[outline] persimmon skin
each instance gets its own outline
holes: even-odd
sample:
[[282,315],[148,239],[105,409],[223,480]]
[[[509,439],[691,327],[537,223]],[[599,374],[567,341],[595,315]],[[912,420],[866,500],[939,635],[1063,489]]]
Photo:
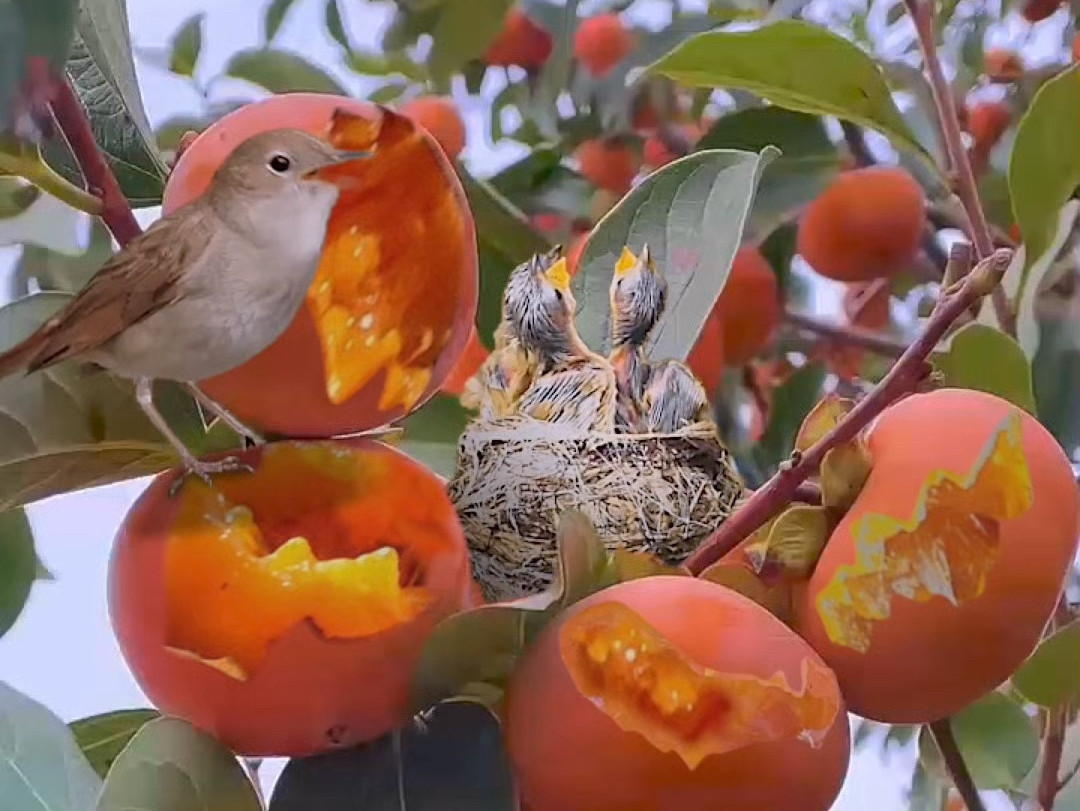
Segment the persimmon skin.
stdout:
[[990,568],[982,595],[955,605],[940,596],[921,602],[892,594],[890,617],[874,622],[867,653],[834,642],[828,637],[814,600],[839,567],[855,561],[854,523],[870,512],[908,521],[914,516],[919,493],[931,471],[946,470],[966,477],[972,470],[994,431],[1016,407],[995,396],[970,390],[942,389],[930,393],[911,395],[881,414],[869,435],[869,450],[875,466],[854,505],[832,534],[802,598],[795,601],[797,630],[836,672],[850,711],[885,723],[925,723],[951,715],[1004,682],[1034,649],[1061,593],[1080,533],[1080,499],[1068,460],[1052,436],[1030,414],[1022,416],[1022,441],[1032,482],[1033,502],[1027,513],[1000,523],[999,554]]
[[[473,603],[475,587],[463,534],[440,478],[398,450],[367,439],[335,441],[334,447],[366,459],[386,460],[394,475],[406,475],[419,505],[413,519],[439,524],[441,544],[430,548],[406,547],[406,551],[421,561],[420,583],[435,597],[427,609],[410,622],[371,636],[328,640],[309,622],[300,622],[270,645],[260,665],[242,681],[200,660],[167,649],[169,612],[165,586],[167,553],[184,494],[170,499],[167,491],[179,472],[173,469],[156,477],[130,510],[119,528],[109,563],[108,594],[110,619],[122,654],[137,682],[158,710],[184,719],[213,735],[238,754],[254,756],[305,756],[370,740],[390,730],[407,718],[412,671],[427,637],[439,620]],[[256,468],[266,448],[284,443],[233,453]],[[266,493],[278,506],[287,493]],[[348,527],[360,537],[371,527]],[[258,521],[259,504],[251,504]],[[382,538],[370,539],[376,548]],[[308,538],[316,549],[318,539]]]
[[925,209],[924,191],[909,173],[898,167],[874,166],[841,172],[823,193],[807,207],[800,224],[797,245],[798,252],[819,274],[835,281],[853,282],[893,276],[914,259],[922,239]]
[[620,195],[628,192],[639,169],[639,158],[631,147],[616,140],[608,140],[599,138],[586,141],[579,145],[574,154],[579,163],[581,174],[599,188]]
[[[282,436],[314,438],[359,432],[390,423],[406,414],[399,404],[384,410],[379,404],[385,370],[337,406],[329,400],[319,335],[309,302],[304,304],[286,331],[272,345],[240,367],[200,383],[204,391],[253,428]],[[281,127],[294,127],[324,137],[334,111],[339,108],[376,122],[381,112],[374,104],[349,98],[317,93],[279,94],[241,107],[210,126],[180,155],[164,190],[162,209],[166,215],[204,193],[218,167],[237,144],[257,133]],[[425,134],[412,145],[410,166],[402,168],[402,190],[422,184],[441,188],[459,215],[460,225],[451,233],[434,234],[413,241],[414,246],[428,240],[442,279],[456,288],[456,297],[441,295],[442,305],[454,308],[448,319],[452,324],[451,336],[439,354],[426,389],[414,409],[436,393],[466,345],[477,307],[479,282],[474,221],[455,171],[431,138]],[[379,276],[399,294],[408,294],[414,285],[430,288],[435,267],[430,261],[423,270],[401,259],[379,265]],[[385,220],[378,223],[382,234],[401,228],[410,204],[406,197],[385,201]],[[415,324],[429,320],[417,314]]]
[[527,69],[538,69],[546,63],[554,49],[551,35],[542,27],[529,18],[521,7],[515,6],[507,13],[502,30],[496,39],[488,48],[483,57],[484,63],[494,66],[517,66]]
[[720,390],[725,365],[724,344],[725,331],[719,316],[714,310],[707,319],[692,350],[687,358],[687,363],[691,370],[703,385],[709,397],[715,396]]
[[1062,0],[1028,0],[1022,10],[1022,16],[1030,23],[1036,23],[1046,19],[1054,14],[1062,4]]
[[434,96],[425,96],[413,100],[401,108],[401,113],[426,129],[443,150],[449,160],[453,161],[457,159],[465,147],[467,138],[466,128],[460,112],[452,99]]
[[466,383],[476,374],[490,353],[480,340],[475,327],[470,334],[469,342],[457,363],[442,385],[442,391],[459,397],[464,391]]
[[730,276],[714,308],[723,330],[723,344],[726,364],[738,367],[746,363],[767,345],[780,321],[781,309],[777,279],[768,262],[754,246],[742,246],[733,260]]
[[746,746],[721,755],[710,755],[692,772],[675,753],[660,753],[642,735],[622,731],[609,716],[578,691],[559,653],[559,632],[568,620],[590,606],[613,600],[629,606],[697,663],[721,672],[744,673],[767,679],[780,670],[798,690],[802,660],[815,654],[777,619],[735,591],[698,579],[660,576],[621,583],[576,603],[543,631],[520,662],[511,683],[505,714],[505,741],[521,787],[524,806],[534,811],[654,811],[676,807],[682,811],[713,811],[720,796],[726,808],[755,811],[795,808],[805,811],[827,811],[842,786],[849,758],[849,726],[841,698],[836,719],[817,750],[795,738]]
[[[670,150],[658,134],[653,133],[645,141],[643,148],[643,164],[650,169],[658,169],[677,159],[679,155]],[[687,124],[679,127],[679,132],[691,149],[702,134],[700,128],[692,124]]]
[[630,53],[634,46],[634,38],[617,13],[606,13],[583,20],[578,27],[574,39],[574,54],[590,73],[599,78],[603,78]]
[[1019,55],[1012,51],[1006,49],[994,48],[986,51],[984,55],[984,72],[991,81],[1001,83],[1008,83],[1018,80],[1024,73],[1025,67]]

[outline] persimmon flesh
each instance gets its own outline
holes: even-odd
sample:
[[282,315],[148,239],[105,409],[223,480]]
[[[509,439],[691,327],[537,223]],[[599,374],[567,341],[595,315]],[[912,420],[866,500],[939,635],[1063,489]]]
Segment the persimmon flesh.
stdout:
[[374,104],[326,94],[299,93],[277,95],[244,106],[216,121],[185,150],[170,175],[162,202],[166,215],[203,194],[219,166],[238,144],[257,133],[283,127],[298,128],[327,139],[341,149],[372,151],[372,157],[334,170],[348,175],[328,225],[322,260],[306,301],[288,329],[271,346],[241,366],[201,383],[204,391],[253,428],[284,436],[314,438],[359,432],[387,424],[414,410],[437,391],[466,345],[477,307],[478,269],[474,223],[457,175],[436,142],[409,118]]
[[828,809],[839,791],[848,762],[848,725],[834,676],[806,644],[765,610],[728,588],[689,577],[657,576],[622,583],[586,598],[563,613],[529,649],[511,681],[505,715],[507,747],[518,776],[525,805],[534,811],[639,811],[658,808],[713,809],[719,796],[733,808],[751,811],[790,807],[816,811]]
[[367,440],[344,443],[278,443],[242,454],[256,473],[217,477],[212,489],[197,479],[188,481],[175,499],[166,494],[176,472],[160,475],[136,503],[119,530],[110,570],[110,614],[124,656],[147,696],[163,711],[189,720],[242,754],[300,756],[364,741],[390,730],[405,717],[412,669],[429,632],[441,618],[471,603],[472,583],[466,548],[456,516],[438,477],[398,451]]

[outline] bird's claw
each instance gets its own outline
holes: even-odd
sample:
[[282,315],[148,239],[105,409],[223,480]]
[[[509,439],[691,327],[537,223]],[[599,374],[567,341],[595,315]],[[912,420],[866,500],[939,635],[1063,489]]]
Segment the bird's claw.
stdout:
[[199,477],[208,487],[213,487],[212,476],[222,474],[240,472],[254,473],[254,467],[236,457],[227,457],[222,459],[210,462],[193,460],[186,463],[183,471],[170,486],[169,493],[170,498],[175,497],[191,476]]

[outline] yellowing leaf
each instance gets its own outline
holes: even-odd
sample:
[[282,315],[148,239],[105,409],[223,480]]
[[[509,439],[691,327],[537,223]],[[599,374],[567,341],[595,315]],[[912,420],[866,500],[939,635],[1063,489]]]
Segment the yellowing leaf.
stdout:
[[1023,451],[1021,411],[1013,410],[989,439],[984,453],[968,475],[938,470],[930,474],[916,503],[913,518],[903,520],[880,514],[866,514],[853,528],[857,557],[855,564],[839,567],[817,596],[815,604],[832,642],[866,653],[870,646],[874,623],[889,618],[894,595],[921,602],[940,596],[955,605],[974,599],[984,591],[987,575],[999,555],[999,523],[1022,515],[1031,507],[1034,497],[1026,458]]
[[823,506],[846,510],[851,507],[866,481],[871,470],[872,462],[864,444],[859,441],[837,446],[829,450],[823,458],[820,471],[820,479]]
[[800,504],[789,507],[772,522],[766,535],[756,535],[754,540],[744,548],[752,567],[767,579],[774,577],[778,570],[791,577],[800,578],[807,576],[813,569],[828,539],[830,528],[826,511],[821,507]]
[[840,397],[834,393],[827,393],[813,408],[804,419],[795,440],[794,449],[800,452],[804,452],[834,429],[847,413],[854,407],[854,402]]

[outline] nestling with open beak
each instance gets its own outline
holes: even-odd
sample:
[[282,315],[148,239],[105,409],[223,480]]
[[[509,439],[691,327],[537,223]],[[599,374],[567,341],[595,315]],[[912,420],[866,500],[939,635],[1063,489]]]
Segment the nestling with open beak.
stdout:
[[323,140],[298,130],[280,129],[259,134],[240,144],[221,165],[205,195],[158,221],[108,261],[73,300],[25,340],[0,356],[0,378],[22,371],[29,373],[66,360],[89,362],[136,381],[138,404],[179,454],[187,471],[209,482],[211,474],[248,469],[234,457],[211,463],[197,460],[174,433],[153,404],[153,379],[170,379],[184,383],[204,405],[241,434],[255,435],[197,388],[196,382],[238,367],[272,344],[286,329],[304,301],[319,264],[328,221],[338,197],[339,187],[320,172],[371,153],[340,152]]
[[579,336],[574,321],[576,303],[572,293],[566,259],[561,257],[552,262],[552,254],[538,256],[514,270],[506,289],[506,310],[509,322],[522,347],[538,356],[539,375],[520,398],[518,412],[544,421],[572,425],[582,430],[614,431],[616,387],[614,371],[608,361],[590,350]]
[[616,265],[609,291],[611,320],[610,333],[611,349],[609,359],[615,371],[618,393],[616,416],[616,432],[638,432],[644,430],[641,408],[642,400],[651,369],[645,354],[645,346],[664,310],[667,294],[666,282],[656,267],[647,245],[643,245],[640,256],[636,256],[626,247]]

